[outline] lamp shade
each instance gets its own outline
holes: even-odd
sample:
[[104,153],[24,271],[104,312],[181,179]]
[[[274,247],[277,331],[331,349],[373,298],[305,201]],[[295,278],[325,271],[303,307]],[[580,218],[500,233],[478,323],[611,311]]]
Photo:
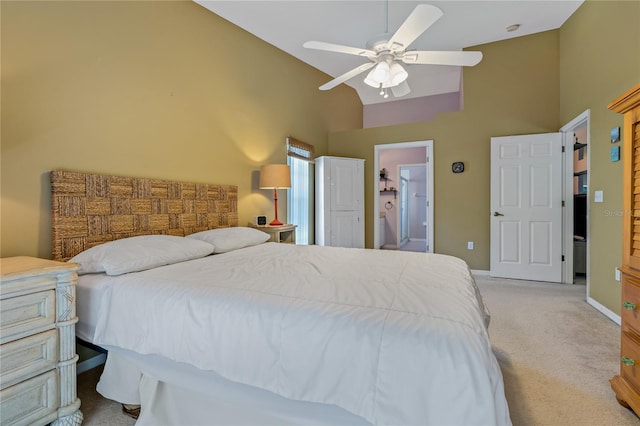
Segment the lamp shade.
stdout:
[[260,171],[260,189],[268,189],[291,188],[290,169],[288,165],[278,164],[273,164],[271,165],[262,165]]

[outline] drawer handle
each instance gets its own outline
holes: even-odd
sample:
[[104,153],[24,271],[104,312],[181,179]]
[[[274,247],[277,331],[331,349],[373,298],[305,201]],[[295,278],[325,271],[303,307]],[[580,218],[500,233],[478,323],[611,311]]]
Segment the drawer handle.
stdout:
[[633,366],[635,365],[635,361],[632,359],[624,356],[622,357],[621,358],[621,362],[627,366]]
[[623,303],[623,307],[628,310],[636,310],[637,307],[636,304],[626,301],[624,302]]

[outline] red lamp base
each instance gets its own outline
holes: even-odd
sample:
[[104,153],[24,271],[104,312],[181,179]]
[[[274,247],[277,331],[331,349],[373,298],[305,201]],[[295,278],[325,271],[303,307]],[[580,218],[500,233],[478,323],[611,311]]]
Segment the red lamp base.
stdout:
[[275,217],[273,221],[268,225],[273,226],[280,226],[284,224],[278,219],[278,199],[277,188],[274,188],[274,199]]

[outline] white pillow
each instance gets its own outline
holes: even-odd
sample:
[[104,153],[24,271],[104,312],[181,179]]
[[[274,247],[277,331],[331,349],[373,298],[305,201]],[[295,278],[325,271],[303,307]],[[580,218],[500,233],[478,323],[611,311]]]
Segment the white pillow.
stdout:
[[243,227],[232,227],[228,228],[219,228],[200,232],[186,236],[189,238],[205,241],[211,244],[215,247],[214,253],[223,253],[228,252],[242,248],[261,244],[269,240],[270,235],[255,228]]
[[96,273],[105,272],[109,275],[117,275],[149,269],[160,266],[203,257],[213,253],[214,247],[206,242],[182,237],[166,235],[146,235],[121,239],[105,243],[91,248],[80,253],[69,260],[79,265],[78,274]]

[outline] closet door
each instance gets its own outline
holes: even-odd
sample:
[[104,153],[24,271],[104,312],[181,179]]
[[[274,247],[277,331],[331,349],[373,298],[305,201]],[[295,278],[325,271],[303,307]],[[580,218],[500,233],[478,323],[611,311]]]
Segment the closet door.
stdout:
[[354,247],[363,248],[364,246],[360,231],[361,225],[359,215],[357,211],[334,211],[331,215],[331,246],[338,247]]
[[344,247],[364,248],[364,160],[349,158],[324,156],[316,159],[316,244]]
[[361,169],[359,166],[361,162],[348,159],[333,158],[330,163],[331,185],[331,211],[357,211],[361,202],[361,190],[363,186]]

